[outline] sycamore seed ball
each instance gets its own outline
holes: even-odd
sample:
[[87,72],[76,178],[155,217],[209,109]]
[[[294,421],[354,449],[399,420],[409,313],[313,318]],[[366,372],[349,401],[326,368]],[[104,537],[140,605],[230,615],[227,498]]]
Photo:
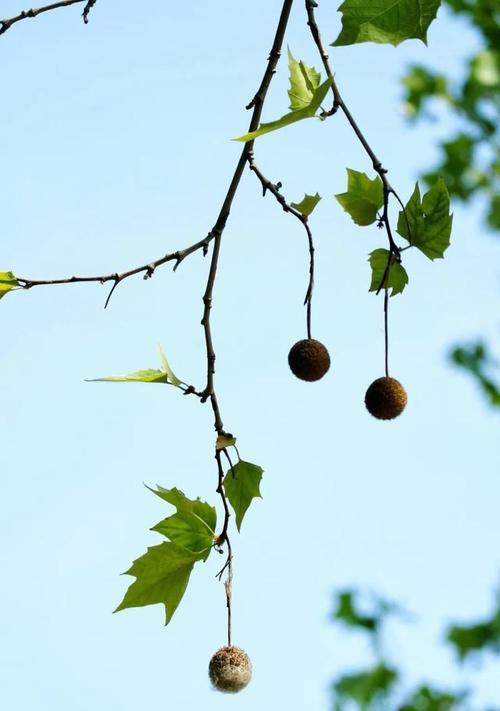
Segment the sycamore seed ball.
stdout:
[[297,342],[291,349],[288,356],[288,362],[291,370],[297,378],[310,382],[318,380],[324,376],[330,367],[330,357],[327,349],[322,343],[314,339],[305,339]]
[[398,380],[390,377],[381,377],[374,381],[369,387],[365,396],[365,404],[369,412],[378,419],[387,420],[393,419],[399,416],[404,409],[407,403],[407,394],[404,388]]
[[218,650],[212,657],[209,664],[209,677],[214,687],[220,691],[228,693],[235,693],[240,691],[247,686],[251,679],[252,673],[252,667],[251,662],[247,654],[240,648],[233,646],[225,646]]

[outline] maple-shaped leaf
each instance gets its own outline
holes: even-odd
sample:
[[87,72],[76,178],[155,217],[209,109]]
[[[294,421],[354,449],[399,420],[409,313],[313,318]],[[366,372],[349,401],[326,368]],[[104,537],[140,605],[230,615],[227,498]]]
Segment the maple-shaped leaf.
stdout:
[[400,211],[397,226],[397,232],[412,245],[420,250],[430,259],[444,258],[444,254],[450,243],[453,216],[449,213],[450,207],[450,200],[447,188],[442,178],[439,178],[435,185],[421,198],[418,182],[410,199],[405,207],[405,211]]
[[151,529],[163,535],[175,544],[184,548],[193,553],[201,556],[204,561],[209,555],[216,536],[215,530],[216,526],[216,509],[198,498],[194,500],[189,499],[183,492],[176,488],[168,489],[158,486],[156,490],[150,489],[156,495],[176,508],[176,513],[162,520]]
[[407,272],[404,268],[393,255],[391,255],[389,269],[388,267],[390,251],[382,248],[373,251],[369,256],[369,260],[372,271],[372,277],[369,292],[376,292],[383,288],[392,289],[391,296],[395,295],[402,292],[409,281]]
[[342,14],[342,30],[332,46],[340,46],[366,42],[389,43],[395,46],[406,40],[415,38],[427,43],[427,32],[430,25],[435,18],[442,0],[375,0],[345,0],[338,9]]
[[347,168],[348,180],[347,192],[335,195],[336,199],[351,217],[355,223],[362,226],[366,226],[372,224],[377,218],[377,213],[384,204],[384,198],[383,185],[379,176],[371,180],[365,173]]
[[120,605],[116,608],[115,612],[128,608],[145,606],[155,604],[161,604],[165,605],[166,620],[165,624],[169,623],[185,592],[194,565],[201,557],[173,543],[165,542],[159,545],[149,548],[145,554],[133,562],[131,567],[125,574],[136,577],[136,581],[130,585]]
[[239,459],[237,464],[228,471],[223,482],[225,493],[235,513],[238,531],[240,531],[242,521],[253,499],[261,496],[260,491],[260,483],[263,473],[263,469],[259,466]]
[[297,61],[289,49],[288,54],[290,78],[290,88],[288,92],[290,100],[290,112],[275,121],[261,124],[258,129],[241,136],[233,140],[244,142],[251,141],[267,133],[280,129],[303,119],[315,117],[331,86],[333,80],[329,78],[321,84],[321,75],[313,67],[309,67],[301,61]]

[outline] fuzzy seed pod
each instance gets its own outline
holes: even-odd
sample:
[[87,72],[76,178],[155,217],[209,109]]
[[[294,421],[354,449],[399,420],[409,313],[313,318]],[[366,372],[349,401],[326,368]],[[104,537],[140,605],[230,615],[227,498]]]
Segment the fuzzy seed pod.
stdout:
[[407,403],[407,394],[404,388],[398,380],[390,377],[382,377],[375,380],[369,387],[365,396],[365,403],[366,407],[371,414],[378,419],[388,420],[395,418],[401,414]]
[[247,686],[251,679],[252,673],[252,667],[251,662],[247,654],[240,648],[233,646],[225,646],[218,650],[212,657],[209,664],[209,677],[214,687],[222,692],[233,693],[240,691]]
[[327,349],[322,343],[314,339],[305,339],[297,342],[291,349],[288,356],[288,361],[290,368],[295,376],[300,379],[311,382],[318,380],[324,376],[330,367],[330,357]]

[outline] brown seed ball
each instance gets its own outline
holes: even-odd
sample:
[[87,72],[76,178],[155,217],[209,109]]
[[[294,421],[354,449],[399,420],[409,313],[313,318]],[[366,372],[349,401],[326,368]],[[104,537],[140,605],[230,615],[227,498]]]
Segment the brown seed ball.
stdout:
[[233,646],[225,646],[218,650],[211,659],[209,665],[209,677],[214,687],[222,692],[233,693],[240,691],[247,686],[251,679],[252,673],[252,667],[251,662],[247,654],[240,648]]
[[378,419],[387,420],[395,418],[401,414],[407,403],[407,394],[404,388],[398,380],[390,377],[382,377],[375,380],[369,387],[365,396],[365,403],[366,407],[371,414]]
[[305,339],[297,342],[291,349],[288,356],[288,363],[294,375],[300,379],[311,382],[318,380],[324,376],[330,367],[330,357],[327,349],[322,343],[314,339]]

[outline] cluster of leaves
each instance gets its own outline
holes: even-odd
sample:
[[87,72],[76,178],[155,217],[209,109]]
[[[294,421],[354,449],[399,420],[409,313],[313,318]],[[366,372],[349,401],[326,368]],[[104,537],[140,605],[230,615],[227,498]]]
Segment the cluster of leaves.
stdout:
[[[207,560],[213,548],[217,546],[219,538],[216,532],[217,520],[216,508],[198,498],[191,500],[177,488],[168,489],[159,486],[150,490],[160,498],[176,508],[176,512],[153,526],[151,530],[163,535],[168,541],[149,548],[145,554],[133,562],[126,574],[136,577],[136,581],[130,585],[123,600],[115,611],[160,603],[165,606],[166,624],[170,621],[184,594],[195,563]],[[230,467],[223,480],[224,493],[234,512],[237,527],[240,532],[243,519],[253,499],[261,496],[260,485],[263,471],[261,467],[241,459],[238,454],[238,462]],[[168,384],[179,388],[186,392],[187,385],[175,375],[160,347],[161,368],[140,370],[127,375],[98,378],[93,382],[131,382]],[[215,448],[220,451],[233,447],[237,453],[235,437],[218,436]]]
[[[378,711],[393,708],[402,711],[471,711],[471,699],[472,693],[470,689],[453,690],[440,688],[436,684],[423,683],[410,690],[403,688],[403,671],[385,661],[380,640],[384,625],[389,616],[400,611],[398,607],[378,598],[371,600],[371,611],[368,615],[363,607],[362,595],[358,591],[349,590],[338,593],[333,619],[354,631],[358,630],[368,635],[374,651],[374,661],[370,666],[362,670],[341,675],[332,685],[334,711]],[[500,599],[490,619],[467,626],[450,626],[446,637],[461,662],[471,655],[487,651],[500,653]]]
[[[448,191],[443,180],[439,177],[434,185],[422,198],[418,182],[406,206],[398,212],[397,233],[405,239],[410,247],[415,247],[432,260],[444,257],[444,253],[450,244],[452,221]],[[384,187],[380,176],[371,179],[364,173],[349,169],[347,191],[335,197],[356,224],[363,226],[381,222],[380,211],[384,205]],[[400,262],[399,256],[386,249],[380,248],[373,251],[369,257],[372,274],[370,291],[378,292],[382,288],[391,289],[391,297],[402,292],[409,281],[408,274]]]
[[[198,498],[193,500],[188,498],[178,488],[166,489],[158,485],[156,489],[149,489],[159,497],[176,508],[176,512],[153,526],[151,530],[163,535],[168,541],[147,549],[146,553],[136,560],[126,573],[137,578],[128,589],[122,601],[115,611],[160,603],[165,606],[166,624],[170,621],[184,594],[195,563],[207,560],[218,539],[216,531],[217,518],[216,509]],[[254,464],[240,460],[226,473],[223,484],[226,496],[235,513],[238,531],[253,498],[260,497],[259,487],[263,470]]]

